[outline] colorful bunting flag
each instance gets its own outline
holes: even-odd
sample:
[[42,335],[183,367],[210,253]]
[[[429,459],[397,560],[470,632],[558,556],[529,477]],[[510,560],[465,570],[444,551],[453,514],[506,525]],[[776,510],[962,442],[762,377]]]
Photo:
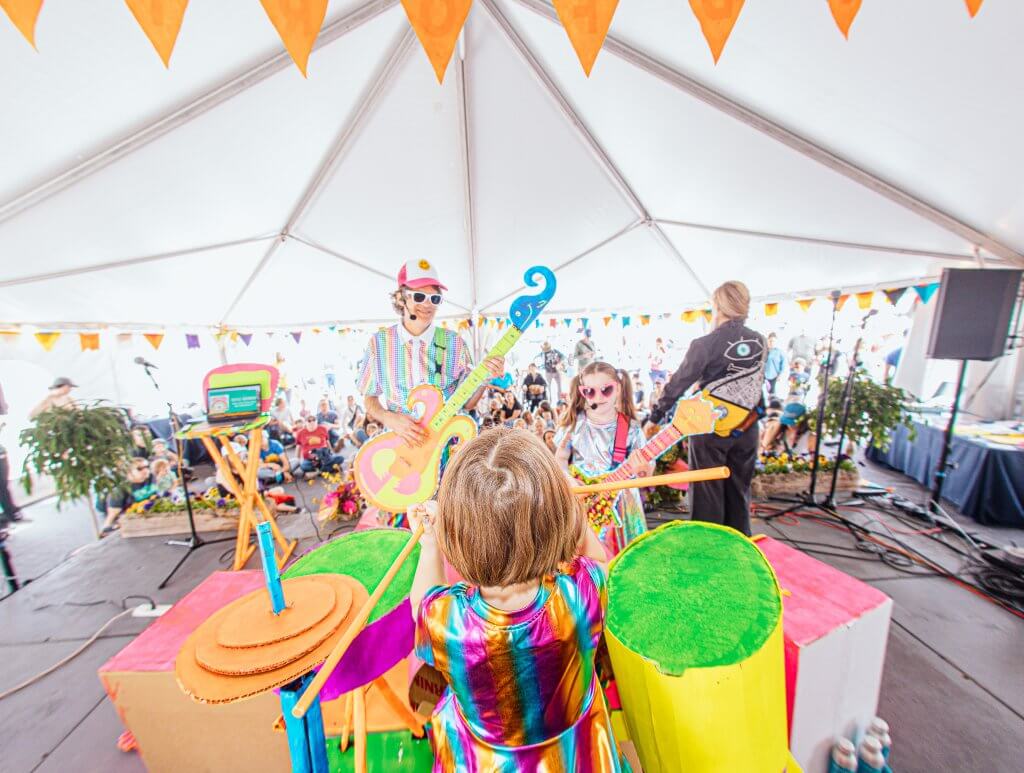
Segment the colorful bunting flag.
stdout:
[[95,333],[79,333],[80,347],[81,351],[99,350],[99,334]]
[[0,331],[0,341],[1,341],[7,344],[12,344],[16,342],[18,337],[20,333],[16,331]]
[[890,304],[895,306],[904,295],[908,288],[906,287],[887,289],[883,291]]
[[766,303],[764,308],[765,316],[775,316],[778,312],[779,305],[776,301],[771,303]]
[[631,321],[631,317],[629,316],[624,316],[621,321],[622,323],[622,328],[625,328],[630,326]]
[[701,312],[698,310],[687,310],[682,313],[681,318],[683,322],[690,323],[696,322],[699,317]]
[[648,326],[651,320],[651,315],[641,315],[640,317],[642,326]]
[[242,341],[247,347],[250,345],[253,336],[251,333],[243,334],[239,333],[239,337]]
[[711,309],[703,309],[701,313],[702,313],[706,322],[710,323],[713,318],[713,313]]
[[299,2],[292,0],[260,0],[264,9],[293,60],[306,78],[309,57],[326,15],[328,0],[303,0]]
[[300,343],[302,335],[302,331],[292,331],[290,334],[296,344]]
[[125,346],[131,344],[133,339],[133,333],[121,333],[116,335],[116,339],[119,346]]
[[319,327],[314,327],[311,329],[314,335],[319,335],[322,331]]
[[848,294],[841,294],[836,301],[836,310],[840,312],[851,295]]
[[179,33],[188,0],[125,0],[128,7],[167,68]]
[[0,0],[0,5],[15,26],[32,46],[36,49],[35,38],[35,28],[43,0]]
[[806,299],[798,299],[797,303],[804,312],[807,312],[816,299],[814,298],[808,298]]
[[829,0],[830,7],[834,20],[845,38],[848,38],[850,28],[861,7],[862,0]]
[[914,289],[923,304],[927,304],[938,289],[940,284],[939,282],[935,282],[928,284],[915,286]]
[[557,327],[557,320],[553,318],[552,317],[549,321],[549,327],[553,328]]
[[563,318],[563,323],[567,328],[571,326],[572,322],[572,318]]
[[158,350],[164,338],[164,334],[160,333],[147,333],[142,335],[150,344],[154,350]]
[[856,297],[858,306],[861,310],[866,310],[871,308],[874,291],[867,291],[856,293]]
[[984,0],[965,0],[968,11],[971,17],[974,18],[979,11],[982,5]]
[[196,334],[186,334],[185,337],[188,350],[200,348],[199,336]]
[[228,334],[231,342],[234,344],[237,344],[239,337],[239,333],[235,330],[231,330]]
[[61,335],[61,332],[35,332],[35,337],[45,351],[50,352]]
[[596,58],[603,44],[619,0],[553,0],[553,4],[566,31],[585,73],[589,77]]
[[697,18],[713,55],[716,65],[744,4],[744,0],[689,0],[693,12]]
[[604,316],[603,319],[604,326],[606,327],[610,324],[612,317],[608,316]]
[[582,328],[587,329],[589,325],[589,318],[581,318]]
[[444,75],[473,0],[402,0],[402,4],[411,24],[434,69],[439,83],[443,82]]

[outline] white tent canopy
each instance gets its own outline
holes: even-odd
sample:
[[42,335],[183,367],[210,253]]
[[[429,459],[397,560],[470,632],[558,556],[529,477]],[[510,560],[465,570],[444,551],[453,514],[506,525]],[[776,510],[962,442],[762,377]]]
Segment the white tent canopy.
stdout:
[[410,256],[435,260],[450,291],[446,314],[503,312],[531,263],[556,267],[560,283],[551,311],[617,310],[672,311],[701,303],[723,279],[743,278],[757,298],[785,298],[828,288],[871,289],[936,276],[943,265],[1021,264],[1024,251],[1024,101],[1021,97],[1023,3],[991,0],[973,21],[958,0],[918,0],[865,4],[846,43],[822,3],[748,3],[716,68],[685,1],[624,0],[591,77],[586,79],[552,8],[541,0],[476,0],[443,85],[439,86],[397,0],[333,1],[306,79],[295,68],[258,4],[192,0],[167,72],[122,3],[66,3],[45,9],[37,33],[37,55],[8,23],[0,23],[0,322],[63,326],[225,325],[253,328],[387,319],[394,272]]

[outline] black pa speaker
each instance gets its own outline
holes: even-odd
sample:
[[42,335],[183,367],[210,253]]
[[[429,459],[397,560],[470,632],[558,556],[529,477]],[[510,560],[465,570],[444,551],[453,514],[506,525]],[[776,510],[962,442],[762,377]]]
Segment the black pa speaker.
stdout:
[[944,269],[928,347],[928,357],[935,359],[976,360],[993,360],[1005,354],[1010,322],[1018,296],[1022,275],[1022,270],[986,269]]

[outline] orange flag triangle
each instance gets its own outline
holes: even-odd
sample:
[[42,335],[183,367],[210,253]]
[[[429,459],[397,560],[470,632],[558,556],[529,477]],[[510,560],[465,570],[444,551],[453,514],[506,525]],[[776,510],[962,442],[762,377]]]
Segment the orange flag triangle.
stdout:
[[864,292],[856,293],[856,297],[858,306],[862,310],[866,310],[871,308],[874,291],[866,291]]
[[45,351],[50,352],[61,335],[61,332],[41,332],[39,333],[35,333],[35,337]]
[[326,14],[328,0],[261,0],[261,4],[278,33],[291,57],[306,78],[308,60],[314,44],[323,24]]
[[695,322],[700,314],[700,310],[687,310],[682,313],[682,320],[687,323],[691,323]]
[[159,348],[164,338],[164,334],[143,334],[144,338],[148,341],[155,350]]
[[35,30],[36,24],[43,0],[0,0],[0,7],[4,10],[11,21],[35,49]]
[[80,343],[80,351],[99,350],[99,334],[95,333],[79,333]]
[[189,0],[125,0],[127,5],[166,66],[168,66]]
[[972,18],[976,16],[982,6],[983,0],[965,0],[969,13]]
[[806,299],[801,299],[797,300],[798,304],[802,310],[802,311],[807,312],[816,299],[812,298],[808,298]]
[[553,0],[554,6],[576,52],[582,66],[588,78],[607,34],[619,0]]
[[841,294],[836,301],[836,309],[841,311],[850,296],[849,294]]
[[469,12],[473,0],[401,0],[409,20],[434,69],[439,83],[443,82],[444,75],[458,38]]
[[711,50],[715,63],[717,63],[742,9],[744,4],[744,0],[689,0],[691,7],[701,26],[702,30]]
[[776,301],[772,303],[766,303],[764,309],[766,316],[775,316],[778,312],[779,305]]
[[848,38],[850,28],[861,7],[862,0],[829,0],[830,8],[834,19],[844,37]]

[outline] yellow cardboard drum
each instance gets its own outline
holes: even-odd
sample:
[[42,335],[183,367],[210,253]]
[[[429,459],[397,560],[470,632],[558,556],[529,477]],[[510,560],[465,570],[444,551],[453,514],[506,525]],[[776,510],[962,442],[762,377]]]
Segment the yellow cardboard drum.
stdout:
[[779,773],[798,769],[790,761],[787,739],[781,594],[773,570],[756,546],[739,532],[721,526],[694,522],[673,522],[641,536],[616,557],[609,570],[606,636],[629,734],[635,744],[645,772],[682,771],[689,773]]

